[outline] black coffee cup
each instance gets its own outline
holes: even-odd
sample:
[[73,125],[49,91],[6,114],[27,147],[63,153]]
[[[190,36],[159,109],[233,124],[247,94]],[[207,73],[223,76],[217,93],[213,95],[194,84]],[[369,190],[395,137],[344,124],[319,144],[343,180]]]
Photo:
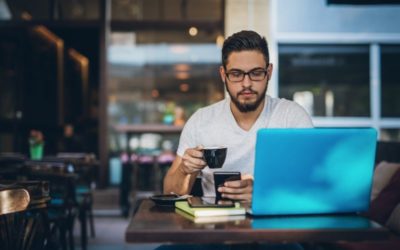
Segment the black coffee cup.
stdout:
[[209,168],[220,168],[223,166],[226,156],[227,152],[227,148],[225,147],[208,147],[203,149],[203,158],[206,162]]

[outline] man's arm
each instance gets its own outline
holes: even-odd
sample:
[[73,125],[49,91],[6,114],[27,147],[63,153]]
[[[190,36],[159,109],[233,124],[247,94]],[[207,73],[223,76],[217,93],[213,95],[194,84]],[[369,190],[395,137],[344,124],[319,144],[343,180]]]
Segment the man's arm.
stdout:
[[177,156],[173,162],[164,179],[164,193],[167,194],[171,193],[175,193],[180,195],[189,194],[191,190],[196,178],[198,174],[206,165],[206,164],[202,158],[203,154],[201,147],[191,149],[187,149],[182,157]]
[[182,171],[180,171],[180,166],[182,163],[182,158],[178,155],[173,162],[172,165],[164,178],[164,193],[166,194],[175,193],[180,195],[189,194],[192,188],[195,179],[198,173],[190,174],[186,174]]

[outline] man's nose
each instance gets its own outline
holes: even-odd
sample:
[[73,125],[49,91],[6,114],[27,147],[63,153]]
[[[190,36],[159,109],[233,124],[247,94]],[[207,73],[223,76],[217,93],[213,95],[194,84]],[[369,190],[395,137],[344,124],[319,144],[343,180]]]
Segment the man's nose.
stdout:
[[243,78],[242,85],[243,87],[247,87],[252,85],[252,82],[248,74],[244,75],[244,80]]

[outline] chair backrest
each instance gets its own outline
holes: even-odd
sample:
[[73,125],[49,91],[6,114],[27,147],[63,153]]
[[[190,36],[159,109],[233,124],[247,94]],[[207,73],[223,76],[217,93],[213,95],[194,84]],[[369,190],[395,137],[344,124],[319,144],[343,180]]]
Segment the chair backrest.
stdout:
[[47,240],[47,233],[49,230],[44,214],[46,206],[38,206],[38,203],[31,205],[32,201],[31,197],[28,191],[24,188],[19,187],[17,183],[13,185],[5,185],[1,184],[0,193],[0,249],[5,250],[26,250],[31,249],[40,250],[45,249]]
[[7,189],[1,190],[0,188],[0,215],[6,215],[4,214],[14,213],[26,210],[28,206],[30,201],[30,197],[28,191],[24,189],[20,188],[10,188],[12,189]]

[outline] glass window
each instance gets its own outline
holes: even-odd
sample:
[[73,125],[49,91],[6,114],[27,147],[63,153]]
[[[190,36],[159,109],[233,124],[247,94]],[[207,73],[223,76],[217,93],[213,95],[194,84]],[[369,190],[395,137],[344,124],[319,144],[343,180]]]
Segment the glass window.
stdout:
[[191,42],[189,38],[185,38],[185,34],[172,31],[155,32],[149,31],[137,32],[113,32],[111,38],[111,45],[109,49],[110,77],[109,88],[109,100],[108,115],[111,126],[121,124],[154,124],[183,125],[193,112],[199,108],[223,99],[224,95],[224,86],[220,79],[219,73],[220,57],[220,48],[216,43],[217,33],[211,33],[207,36],[203,35],[199,43]]
[[370,116],[369,49],[368,45],[279,45],[279,96],[288,99],[294,100],[303,106],[312,116],[325,116],[329,117],[336,116],[347,117],[345,116],[365,117]]
[[49,19],[50,9],[51,4],[50,0],[38,0],[34,1],[24,0],[9,0],[5,2],[8,4],[9,11],[12,19],[16,20],[23,19],[27,20],[31,19],[40,20],[45,20]]
[[[385,1],[379,0],[374,0],[380,4],[376,5],[363,5],[359,4],[355,5],[351,4],[346,0],[342,0],[342,2],[348,2],[348,4],[337,5],[333,4],[327,4],[328,0],[318,0],[320,1],[306,0],[297,1],[289,0],[280,0],[276,2],[277,11],[276,11],[278,19],[276,23],[278,32],[288,32],[316,34],[342,33],[353,34],[361,33],[370,34],[374,33],[378,34],[389,33],[395,34],[400,32],[400,14],[399,16],[400,7],[397,1],[390,1],[394,4],[384,4]],[[363,2],[358,0],[353,0],[350,2]],[[364,2],[372,2],[369,0],[365,0]]]
[[100,16],[100,1],[96,0],[57,0],[59,1],[51,0],[37,0],[33,1],[27,0],[9,0],[2,4],[4,8],[8,7],[7,14],[7,18],[10,14],[11,19],[40,20],[58,19],[67,20],[97,20]]
[[62,0],[57,7],[59,8],[58,18],[66,20],[98,20],[100,17],[100,1],[96,0]]
[[383,45],[381,48],[381,86],[382,100],[381,111],[382,117],[400,117],[400,76],[399,72],[400,52],[400,45]]
[[200,0],[202,1],[194,0],[112,0],[112,20],[150,20],[154,21],[158,20],[181,21],[218,21],[223,19],[223,9],[222,0]]

